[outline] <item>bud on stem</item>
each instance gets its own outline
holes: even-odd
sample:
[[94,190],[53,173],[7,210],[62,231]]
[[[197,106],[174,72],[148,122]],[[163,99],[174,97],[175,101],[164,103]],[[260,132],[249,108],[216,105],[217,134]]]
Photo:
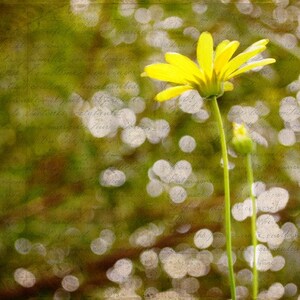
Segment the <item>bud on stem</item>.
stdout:
[[242,124],[233,123],[233,135],[232,144],[234,148],[234,149],[238,154],[245,155],[252,153],[253,153],[255,149],[255,145],[252,140],[247,131],[246,127]]

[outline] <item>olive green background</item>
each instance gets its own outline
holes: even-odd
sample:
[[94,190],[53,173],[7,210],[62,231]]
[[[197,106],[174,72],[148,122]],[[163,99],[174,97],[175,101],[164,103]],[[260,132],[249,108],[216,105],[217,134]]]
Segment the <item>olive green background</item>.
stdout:
[[[67,1],[1,1],[0,3],[0,36],[1,44],[0,59],[1,85],[0,98],[0,149],[1,153],[0,170],[0,299],[52,299],[54,293],[60,286],[61,279],[53,274],[53,267],[65,269],[80,279],[80,288],[71,295],[71,299],[104,299],[103,292],[108,286],[117,286],[108,280],[106,272],[119,258],[127,257],[134,262],[136,274],[142,278],[143,286],[136,292],[142,296],[145,289],[150,284],[161,291],[171,288],[171,280],[163,271],[157,281],[148,283],[139,260],[141,250],[130,245],[129,237],[135,230],[150,223],[163,225],[166,229],[153,246],[160,249],[166,246],[175,247],[183,242],[193,247],[193,233],[203,227],[214,231],[223,231],[223,203],[222,170],[219,166],[220,150],[215,121],[211,117],[204,123],[195,123],[190,115],[182,112],[168,113],[153,101],[158,90],[150,79],[140,77],[143,67],[149,63],[153,54],[163,58],[161,49],[152,47],[146,43],[143,28],[132,16],[125,17],[120,14],[118,2],[92,1],[90,8],[100,14],[95,26],[88,26],[80,14],[74,14]],[[234,80],[235,90],[224,95],[219,101],[229,141],[231,137],[231,124],[225,117],[233,105],[254,106],[256,101],[263,101],[270,109],[270,113],[264,117],[269,148],[258,145],[254,160],[255,180],[264,181],[268,187],[279,186],[289,190],[290,198],[287,208],[280,212],[280,223],[289,222],[299,223],[299,184],[286,171],[286,158],[294,154],[299,169],[299,142],[289,148],[279,144],[276,135],[285,126],[278,113],[281,98],[296,94],[286,89],[287,85],[298,78],[300,67],[299,38],[296,47],[289,49],[280,44],[278,37],[287,33],[294,34],[299,25],[296,19],[280,23],[272,16],[276,5],[271,1],[256,1],[253,5],[261,10],[260,18],[240,13],[234,3],[224,4],[219,1],[207,1],[207,11],[201,15],[194,12],[192,1],[139,1],[136,8],[148,8],[154,4],[163,7],[164,17],[177,16],[183,19],[183,26],[177,29],[166,30],[170,38],[176,42],[180,53],[196,59],[196,40],[183,34],[183,28],[193,26],[201,32],[206,30],[212,33],[216,44],[224,39],[236,39],[241,42],[240,51],[261,38],[269,38],[268,56],[276,59],[271,76],[264,71],[245,74]],[[75,92],[88,101],[96,91],[107,90],[107,85],[114,82],[119,97],[126,103],[131,97],[124,87],[128,81],[135,81],[140,87],[139,95],[145,99],[146,110],[137,116],[138,121],[144,117],[168,120],[171,129],[165,145],[146,142],[134,150],[124,146],[119,133],[113,138],[94,138],[74,113],[71,95]],[[199,181],[211,181],[214,185],[214,193],[208,198],[196,187],[188,190],[189,197],[182,205],[173,205],[165,191],[159,198],[151,198],[146,191],[148,169],[159,159],[167,159],[173,164],[182,159],[189,160]],[[293,243],[293,250],[280,249],[273,252],[283,255],[287,264],[280,272],[268,272],[261,274],[261,288],[268,288],[273,282],[300,283],[299,240]],[[236,270],[248,267],[242,256],[242,249],[250,244],[250,221],[233,222],[233,242],[238,258]],[[231,171],[232,189],[232,204],[244,200],[247,189],[243,158],[230,158],[237,166]],[[99,257],[91,252],[90,244],[105,227],[113,230],[117,238],[111,250]],[[118,188],[101,187],[98,175],[109,166],[123,170],[127,177],[126,183]],[[196,297],[200,298],[212,287],[219,286],[228,297],[227,278],[221,275],[216,268],[200,280],[201,287]],[[21,267],[26,268],[35,274],[37,281],[34,287],[25,289],[13,280],[14,270]],[[17,252],[13,243],[20,238],[27,238],[32,244],[41,243],[48,251],[45,257],[33,249],[25,256]],[[115,38],[134,31],[137,37],[134,43],[115,45],[114,39],[106,36],[108,24],[116,33]],[[179,139],[185,135],[192,135],[197,141],[196,150],[189,154],[182,152],[178,146]],[[60,248],[65,253],[63,262],[49,263],[49,252]],[[191,224],[191,231],[180,235],[176,230],[179,224]],[[79,229],[76,235],[65,234],[70,228]],[[295,0],[288,5],[300,8]],[[205,108],[210,111],[209,103],[205,103]],[[216,216],[212,221],[211,212]]]

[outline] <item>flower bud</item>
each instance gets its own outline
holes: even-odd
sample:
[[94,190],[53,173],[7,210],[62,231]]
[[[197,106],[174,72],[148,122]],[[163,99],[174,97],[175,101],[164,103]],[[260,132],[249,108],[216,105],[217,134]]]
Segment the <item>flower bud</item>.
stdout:
[[233,146],[235,151],[239,154],[245,155],[249,154],[253,152],[255,146],[252,140],[247,131],[246,127],[242,124],[233,123],[233,135],[232,144]]

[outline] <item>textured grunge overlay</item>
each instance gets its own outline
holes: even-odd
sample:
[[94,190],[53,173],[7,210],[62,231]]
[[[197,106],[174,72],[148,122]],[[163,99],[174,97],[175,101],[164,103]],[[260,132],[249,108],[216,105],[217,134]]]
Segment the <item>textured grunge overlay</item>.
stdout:
[[[299,238],[300,216],[300,6],[297,0],[253,1],[249,0],[175,1],[132,0],[112,1],[83,0],[17,1],[2,0],[0,4],[0,123],[0,267],[0,299],[17,299],[182,300],[231,299],[228,262],[223,174],[224,164],[217,121],[214,114],[211,96],[217,96],[226,139],[230,185],[230,204],[232,256],[237,299],[252,299],[256,265],[258,280],[258,299],[300,299],[300,243]],[[225,70],[230,62],[254,43],[253,53],[234,70]],[[246,157],[250,152],[254,183],[249,186],[249,162]],[[253,230],[257,241],[256,252],[253,245]],[[256,218],[254,230],[252,226],[253,214]],[[152,64],[165,64],[157,68]]]

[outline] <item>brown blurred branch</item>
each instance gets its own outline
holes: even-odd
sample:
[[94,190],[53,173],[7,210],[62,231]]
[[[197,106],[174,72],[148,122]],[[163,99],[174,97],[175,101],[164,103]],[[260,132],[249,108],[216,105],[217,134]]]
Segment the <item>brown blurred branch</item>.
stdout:
[[[102,286],[110,283],[109,279],[106,276],[106,271],[111,267],[121,258],[137,259],[141,253],[146,248],[128,248],[126,249],[116,249],[113,253],[106,255],[100,259],[86,262],[86,263],[81,269],[85,276],[88,276],[85,281],[81,284],[80,288],[73,294],[77,295],[83,295],[96,286]],[[25,288],[15,285],[0,290],[0,299],[23,299],[26,297],[30,297],[40,295],[51,292],[54,293],[55,290],[61,287],[61,279],[55,276],[39,279],[34,286],[30,288]],[[170,233],[158,239],[158,241],[151,247],[155,248],[172,247],[177,245],[187,239],[190,235],[194,233],[202,227],[207,225],[204,218],[203,219],[195,218],[199,224],[193,225],[186,234],[182,234],[176,231],[176,228],[181,224],[191,223],[190,218],[179,217],[176,218],[169,224],[170,228]],[[183,207],[182,214],[185,214],[187,211],[192,212],[191,219],[192,219],[201,211],[206,210],[208,211],[217,204],[221,204],[223,198],[219,196],[216,200],[210,201],[200,202],[199,199],[191,198],[187,206]],[[209,227],[212,231],[216,231],[221,230],[222,223],[212,223]]]

